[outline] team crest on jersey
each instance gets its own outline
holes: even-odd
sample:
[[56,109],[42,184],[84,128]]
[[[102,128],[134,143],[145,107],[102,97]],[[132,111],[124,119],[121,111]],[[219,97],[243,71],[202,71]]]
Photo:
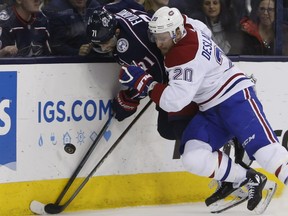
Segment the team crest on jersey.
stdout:
[[102,19],[102,25],[105,27],[109,27],[109,25],[110,19],[108,19],[105,17],[103,18]]
[[0,10],[0,20],[8,20],[10,16],[8,14],[6,10],[2,10],[1,12]]
[[127,51],[129,47],[129,44],[128,40],[124,39],[125,38],[120,38],[117,42],[117,50],[118,52],[123,53]]

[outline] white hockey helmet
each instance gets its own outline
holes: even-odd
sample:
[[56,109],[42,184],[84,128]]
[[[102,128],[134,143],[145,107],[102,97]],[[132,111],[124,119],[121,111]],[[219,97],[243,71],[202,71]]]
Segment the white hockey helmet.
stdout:
[[178,27],[183,35],[186,31],[184,27],[184,20],[182,15],[178,9],[176,8],[170,8],[166,6],[163,6],[155,12],[149,23],[149,27],[150,33],[155,34],[160,33],[169,32],[172,39],[173,37],[173,40],[176,36],[176,31]]

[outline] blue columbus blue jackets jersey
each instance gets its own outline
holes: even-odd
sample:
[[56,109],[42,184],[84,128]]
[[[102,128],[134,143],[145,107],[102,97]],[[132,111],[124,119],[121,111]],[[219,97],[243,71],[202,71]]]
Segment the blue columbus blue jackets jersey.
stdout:
[[114,51],[114,55],[120,64],[125,65],[137,64],[142,67],[145,71],[153,76],[153,78],[159,82],[166,82],[166,76],[163,61],[163,57],[160,50],[157,48],[156,44],[149,40],[148,29],[148,22],[150,21],[151,15],[143,11],[137,10],[119,6],[119,4],[116,6],[112,5],[105,6],[105,9],[115,14],[118,24],[120,30],[120,34],[118,36],[117,45]]
[[49,38],[48,26],[48,22],[45,16],[41,13],[33,14],[28,23],[20,17],[17,13],[14,7],[10,7],[1,11],[0,12],[0,49],[7,46],[15,45],[18,49],[17,56],[27,57],[34,56],[39,56],[50,55]]

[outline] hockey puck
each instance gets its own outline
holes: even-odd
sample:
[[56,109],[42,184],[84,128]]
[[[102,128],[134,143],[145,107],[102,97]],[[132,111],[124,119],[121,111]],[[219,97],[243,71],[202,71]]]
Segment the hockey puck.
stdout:
[[67,143],[66,145],[65,143],[64,150],[69,154],[74,154],[75,150],[76,152],[76,147],[72,144],[71,143]]

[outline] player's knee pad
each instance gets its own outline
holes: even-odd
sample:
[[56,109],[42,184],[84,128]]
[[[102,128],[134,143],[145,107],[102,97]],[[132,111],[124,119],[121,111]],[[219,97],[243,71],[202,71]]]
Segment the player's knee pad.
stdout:
[[212,149],[210,145],[204,142],[197,140],[190,140],[186,143],[185,147],[184,152],[182,156],[182,162],[185,169],[190,172],[201,176],[210,176],[213,171],[215,165],[213,165],[215,161],[213,159],[211,162],[211,157],[213,157]]

